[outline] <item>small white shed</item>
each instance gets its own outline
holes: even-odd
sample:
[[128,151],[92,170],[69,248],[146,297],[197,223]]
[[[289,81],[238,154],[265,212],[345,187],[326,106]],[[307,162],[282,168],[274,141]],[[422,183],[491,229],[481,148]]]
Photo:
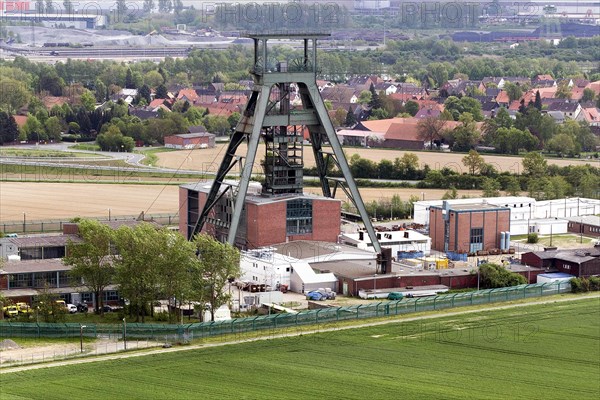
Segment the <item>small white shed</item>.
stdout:
[[325,273],[317,274],[307,262],[299,261],[291,264],[292,268],[291,270],[290,289],[291,291],[303,294],[313,290],[316,290],[321,288],[325,289],[329,288],[333,291],[337,291],[337,279],[333,273]]

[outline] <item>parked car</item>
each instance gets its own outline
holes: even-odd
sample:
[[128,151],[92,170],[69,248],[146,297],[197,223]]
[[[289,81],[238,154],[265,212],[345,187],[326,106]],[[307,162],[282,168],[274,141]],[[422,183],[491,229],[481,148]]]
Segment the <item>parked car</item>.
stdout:
[[19,311],[16,305],[10,305],[3,307],[3,309],[4,315],[9,318],[13,317],[17,317],[19,313]]
[[86,313],[88,312],[88,308],[87,304],[83,303],[78,303],[77,306],[77,311],[82,313]]
[[388,300],[400,300],[404,297],[402,292],[390,292],[387,297]]
[[308,292],[306,295],[307,300],[317,301],[321,301],[326,299],[320,292],[316,291],[310,291],[312,292]]
[[112,312],[116,311],[116,308],[112,306],[108,305],[103,305],[102,310],[102,311],[106,313],[107,312]]
[[329,300],[327,299],[334,300],[336,297],[336,292],[330,291],[331,290],[318,289],[320,290],[315,290],[307,293],[307,299],[310,300],[314,300],[318,301],[325,300]]
[[19,302],[15,304],[17,308],[19,313],[23,314],[32,313],[33,311],[33,309],[27,303],[23,302]]
[[78,311],[78,307],[73,304],[67,304],[66,307],[68,312],[72,314],[77,313]]

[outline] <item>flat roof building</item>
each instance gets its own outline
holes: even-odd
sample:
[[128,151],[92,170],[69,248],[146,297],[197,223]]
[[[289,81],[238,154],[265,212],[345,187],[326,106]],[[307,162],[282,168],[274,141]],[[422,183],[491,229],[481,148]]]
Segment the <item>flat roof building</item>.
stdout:
[[433,206],[429,207],[430,234],[433,249],[441,252],[462,254],[495,249],[508,250],[505,239],[507,230],[509,232],[511,209],[483,202],[467,204],[454,204],[444,201],[442,206]]
[[[277,195],[266,195],[261,193],[261,185],[257,182],[252,182],[249,187],[236,238],[235,245],[242,249],[253,249],[298,240],[337,242],[341,223],[341,200],[303,193],[298,194],[292,193]],[[212,182],[204,182],[180,186],[179,202],[181,213],[179,222],[180,232],[188,238],[192,235],[200,211],[204,207]],[[222,196],[218,200],[202,230],[222,242],[226,242],[233,211],[233,199],[230,192],[221,187]]]

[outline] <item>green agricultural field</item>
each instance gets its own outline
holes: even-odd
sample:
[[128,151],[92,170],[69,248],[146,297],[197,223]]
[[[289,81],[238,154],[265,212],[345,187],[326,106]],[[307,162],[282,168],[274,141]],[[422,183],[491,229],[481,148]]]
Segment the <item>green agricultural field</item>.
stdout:
[[0,375],[0,399],[228,399],[540,399],[596,399],[600,393],[600,298],[521,307],[353,329],[193,350]]

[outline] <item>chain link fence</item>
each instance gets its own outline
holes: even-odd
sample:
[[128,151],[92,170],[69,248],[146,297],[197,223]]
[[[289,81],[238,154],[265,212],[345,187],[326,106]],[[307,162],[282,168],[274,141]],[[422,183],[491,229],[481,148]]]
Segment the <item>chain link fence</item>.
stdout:
[[303,326],[328,324],[333,322],[394,316],[398,315],[507,301],[565,293],[571,291],[570,281],[523,285],[511,287],[417,298],[404,298],[398,301],[373,302],[349,307],[332,307],[295,313],[285,313],[228,320],[175,325],[135,323],[119,324],[87,324],[83,330],[80,324],[68,323],[24,323],[7,321],[0,324],[0,338],[28,337],[67,338],[87,337],[92,338],[106,338],[112,340],[143,340],[186,343],[192,340],[227,335],[238,335],[260,331]]
[[[64,223],[71,223],[71,220],[44,220],[42,221],[28,220],[24,217],[24,221],[10,221],[0,222],[0,231],[6,234],[11,233],[22,234],[39,233],[62,232]],[[144,214],[144,221],[150,222],[154,222],[160,225],[170,226],[171,225],[178,225],[179,221],[179,214]],[[139,215],[133,215],[129,216],[116,216],[108,218],[97,218],[89,217],[95,219],[102,222],[113,221],[130,221],[139,219]]]

